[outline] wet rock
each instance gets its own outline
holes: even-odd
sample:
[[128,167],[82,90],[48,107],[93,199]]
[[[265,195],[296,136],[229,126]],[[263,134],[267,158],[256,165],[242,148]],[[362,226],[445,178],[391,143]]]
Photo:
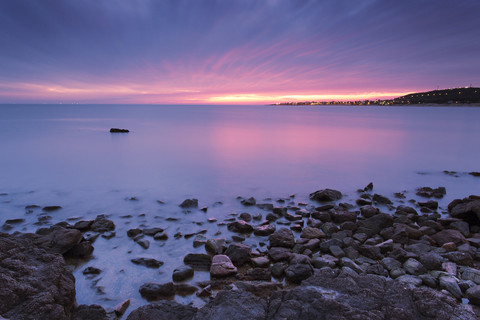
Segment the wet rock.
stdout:
[[234,275],[237,273],[237,269],[233,264],[229,257],[225,255],[215,255],[212,260],[212,264],[210,270],[210,275],[213,277],[224,277]]
[[466,297],[469,299],[470,303],[480,306],[480,285],[477,285],[470,288],[466,291]]
[[336,245],[332,245],[328,247],[329,251],[334,257],[339,258],[345,257],[345,253],[342,249],[342,248]]
[[327,202],[339,200],[342,198],[342,193],[339,191],[331,189],[323,189],[310,194],[309,196],[311,200],[314,200],[320,202]]
[[90,228],[91,231],[98,232],[104,232],[111,231],[115,229],[115,225],[114,222],[108,219],[102,214],[103,215],[98,215],[92,224]]
[[221,254],[225,251],[226,247],[226,240],[222,238],[219,238],[215,239],[208,239],[205,245],[205,248],[207,252],[213,255]]
[[417,260],[412,258],[409,258],[403,265],[403,269],[408,273],[412,275],[419,275],[425,273],[426,271],[425,267]]
[[184,209],[197,208],[198,208],[198,199],[185,199],[179,206]]
[[480,270],[479,270],[472,268],[469,267],[465,268],[462,274],[462,279],[465,280],[470,280],[474,282],[475,283],[480,285]]
[[42,208],[42,211],[47,212],[51,212],[56,211],[62,209],[62,207],[57,205],[53,205],[55,206],[46,206]]
[[301,234],[300,237],[303,238],[309,239],[313,239],[317,238],[318,239],[325,238],[326,236],[324,232],[317,228],[307,227],[303,229]]
[[147,235],[148,236],[153,236],[164,231],[164,229],[159,227],[155,227],[151,228],[145,228],[142,230],[143,234]]
[[449,292],[458,300],[461,300],[462,296],[462,292],[457,282],[454,277],[448,276],[444,276],[439,278],[439,284],[440,288],[446,289]]
[[472,196],[462,199],[457,199],[451,202],[448,206],[449,215],[452,217],[461,219],[467,222],[472,225],[479,225],[480,221],[480,197],[476,196]]
[[470,230],[469,225],[467,222],[463,221],[455,221],[457,222],[452,222],[449,226],[450,228],[458,231],[462,233],[465,237],[469,237],[470,235]]
[[372,200],[375,204],[376,203],[384,205],[389,205],[393,204],[391,200],[384,196],[378,194],[374,194],[372,198]]
[[194,270],[192,267],[188,266],[182,266],[175,268],[173,271],[172,277],[173,281],[178,282],[179,282],[192,278],[194,274]]
[[139,239],[135,242],[138,244],[142,247],[142,248],[147,249],[150,247],[150,241],[145,239]]
[[242,213],[239,215],[239,219],[240,219],[246,222],[250,222],[252,220],[252,216],[248,213]]
[[211,256],[207,254],[197,253],[190,253],[185,256],[184,261],[185,264],[190,266],[195,270],[203,271],[207,271],[210,270],[210,265],[211,267],[212,260]]
[[94,267],[90,266],[86,268],[85,268],[82,273],[85,275],[97,275],[101,273],[102,271],[101,269]]
[[207,240],[208,239],[204,236],[202,235],[198,235],[194,238],[193,243],[193,247],[196,248],[206,244]]
[[73,229],[69,229],[56,225],[46,229],[38,229],[37,232],[38,237],[35,237],[34,241],[36,245],[43,247],[51,252],[57,253],[64,254],[78,244],[79,244],[82,238],[82,234],[79,230]]
[[324,255],[320,256],[316,256],[312,258],[312,264],[315,268],[320,269],[324,267],[335,268],[339,260],[336,258],[332,256],[328,255]]
[[440,256],[439,254],[431,252],[430,252],[420,255],[419,259],[422,264],[426,269],[431,270],[441,270],[442,266],[442,262],[443,263],[445,259]]
[[90,257],[94,250],[94,248],[91,243],[90,241],[83,241],[74,246],[64,254],[65,258],[81,259],[85,259],[89,257]]
[[112,133],[128,133],[131,132],[127,129],[115,128],[111,128],[109,132]]
[[266,224],[268,225],[259,226],[254,229],[254,235],[259,236],[266,236],[270,235],[276,231],[276,226],[273,224]]
[[116,232],[114,231],[110,231],[108,232],[107,232],[101,235],[101,237],[106,239],[110,239],[116,236]]
[[292,253],[291,249],[280,247],[271,247],[268,252],[268,254],[274,262],[279,261],[289,260],[292,254]]
[[402,275],[396,278],[396,280],[404,284],[405,284],[411,288],[417,287],[421,286],[423,282],[421,278],[418,277],[413,275],[409,275],[405,274],[406,275]]
[[226,249],[225,253],[231,260],[235,266],[242,266],[247,263],[250,259],[251,247],[247,245],[239,243],[233,243]]
[[294,236],[292,231],[286,228],[279,228],[281,229],[275,231],[274,233],[269,236],[270,247],[280,247],[291,248],[295,245],[295,241]]
[[127,231],[127,235],[128,237],[133,238],[142,233],[142,230],[138,228],[133,228],[135,229],[130,229]]
[[252,226],[245,221],[243,220],[238,220],[227,224],[228,230],[229,230],[233,232],[242,233],[250,233],[254,230]]
[[473,257],[468,253],[464,252],[454,251],[455,252],[450,252],[442,254],[440,255],[443,257],[457,264],[467,266],[473,266]]
[[268,203],[265,203],[261,204],[256,204],[257,207],[263,210],[265,210],[269,211],[273,210],[274,207],[273,204]]
[[258,298],[253,294],[249,292],[233,290],[228,291],[220,291],[213,300],[198,311],[194,319],[218,319],[253,320],[264,320],[267,316],[267,303],[265,299]]
[[449,242],[452,242],[456,244],[462,244],[466,242],[466,239],[459,231],[450,229],[446,229],[439,232],[433,235],[432,234],[432,239],[434,239],[437,244],[441,246],[442,245]]
[[292,283],[299,284],[299,283],[313,275],[313,268],[311,264],[305,263],[295,263],[297,264],[293,264],[286,268],[285,272],[285,276],[288,281]]
[[417,189],[416,195],[427,198],[435,197],[436,198],[443,198],[443,197],[446,193],[446,189],[443,187],[439,187],[434,189],[430,187],[424,187]]
[[287,267],[288,267],[287,263],[283,262],[278,262],[272,265],[271,272],[272,276],[276,278],[281,278],[284,276],[284,272]]
[[177,283],[179,284],[175,284],[175,294],[177,295],[184,296],[188,296],[193,294],[199,290],[199,288],[194,286],[187,283]]
[[72,320],[109,320],[109,318],[104,308],[99,305],[81,305],[73,311]]
[[158,232],[160,233],[156,233],[153,237],[153,239],[158,241],[159,240],[167,240],[168,238],[168,234],[165,232]]
[[54,253],[47,248],[36,245],[34,241],[38,236],[33,234],[8,235],[0,232],[0,314],[7,319],[70,319],[75,303],[75,279],[65,264],[63,257],[59,253]]
[[21,218],[17,218],[13,219],[9,219],[5,220],[5,224],[19,224],[25,222],[25,219]]
[[116,305],[113,309],[115,313],[118,317],[121,317],[123,315],[130,305],[130,299],[127,299],[123,301]]
[[360,208],[361,215],[365,217],[365,218],[369,218],[379,213],[380,213],[380,211],[379,209],[374,207],[370,205],[365,205]]
[[191,320],[196,315],[197,309],[193,307],[181,304],[177,302],[173,301],[160,301],[153,304],[144,305],[135,310],[131,312],[127,318],[127,320]]
[[166,283],[145,283],[140,287],[139,291],[142,297],[148,300],[154,300],[163,299],[171,297],[175,294],[175,285],[171,282]]
[[256,205],[256,199],[253,197],[249,197],[251,198],[241,200],[241,204],[245,206],[252,206]]
[[251,261],[252,265],[255,267],[265,268],[269,266],[270,265],[270,261],[268,258],[264,257],[255,257],[257,258],[252,258]]
[[331,215],[332,221],[338,224],[340,224],[348,221],[352,221],[352,222],[356,221],[357,217],[357,213],[356,212],[344,211],[337,211]]
[[364,220],[358,222],[359,227],[356,231],[360,233],[365,233],[371,236],[380,233],[382,230],[392,226],[393,224],[393,218],[390,214],[381,213],[373,216]]
[[263,268],[257,267],[247,271],[245,275],[245,279],[249,281],[270,281],[271,279],[271,271],[267,268]]
[[420,207],[424,207],[433,210],[437,210],[438,208],[438,203],[437,201],[429,200],[431,201],[422,202],[418,202],[418,204]]
[[131,262],[138,265],[144,266],[150,268],[158,268],[164,264],[164,262],[151,258],[134,258],[136,259],[131,259]]

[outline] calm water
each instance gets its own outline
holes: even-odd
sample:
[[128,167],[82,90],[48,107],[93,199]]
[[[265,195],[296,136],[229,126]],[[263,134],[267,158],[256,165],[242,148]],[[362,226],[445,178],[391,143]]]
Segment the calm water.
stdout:
[[[41,213],[25,214],[25,204],[60,205],[64,208],[53,214],[49,224],[65,220],[91,219],[100,213],[109,214],[117,226],[117,236],[111,240],[97,239],[93,259],[80,264],[75,272],[79,303],[100,303],[109,307],[126,298],[132,298],[133,307],[147,302],[138,295],[138,287],[146,281],[167,282],[171,277],[171,271],[180,264],[186,252],[202,252],[204,248],[192,248],[192,239],[169,240],[160,243],[154,242],[149,250],[144,250],[126,237],[126,229],[143,225],[164,227],[170,235],[207,229],[206,238],[213,238],[217,232],[228,238],[226,227],[206,223],[206,217],[226,218],[231,212],[248,211],[255,213],[258,209],[244,209],[238,204],[237,196],[254,196],[258,199],[285,197],[296,193],[295,201],[308,201],[308,193],[327,187],[338,189],[346,194],[345,201],[354,203],[356,190],[373,181],[377,192],[389,196],[394,192],[408,190],[407,197],[415,198],[413,190],[420,186],[446,186],[448,195],[441,203],[442,207],[455,198],[480,193],[480,180],[465,173],[480,170],[480,108],[466,107],[361,107],[309,107],[141,106],[1,105],[0,113],[0,195],[0,225],[8,218],[23,217],[27,220],[10,231],[34,231],[38,226],[33,225]],[[200,212],[185,214],[177,205],[188,196],[198,198],[201,206],[210,206],[207,214]],[[137,256],[153,257],[166,262],[159,270],[137,267],[128,261]],[[98,283],[81,275],[84,266],[98,266],[104,270]],[[110,127],[129,128],[130,134],[109,134]],[[193,281],[208,279],[208,273],[197,273]],[[458,171],[457,177],[444,174],[443,170]],[[184,302],[191,302],[193,297],[177,298]],[[224,205],[213,207],[215,201],[222,201]],[[177,222],[166,221],[168,217],[178,218]],[[167,204],[159,205],[155,200],[163,200]],[[119,217],[128,214],[133,218],[123,219]],[[253,239],[247,239],[246,243],[257,244]],[[129,197],[137,197],[139,201],[129,201]]]

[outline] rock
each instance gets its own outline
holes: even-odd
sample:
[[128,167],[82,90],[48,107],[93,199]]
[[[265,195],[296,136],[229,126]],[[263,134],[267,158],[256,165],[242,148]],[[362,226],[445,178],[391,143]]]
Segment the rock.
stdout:
[[473,260],[472,256],[468,253],[464,252],[455,251],[453,252],[448,252],[440,255],[443,257],[457,264],[467,266],[473,266]]
[[376,246],[366,245],[360,245],[358,249],[359,253],[366,257],[376,260],[379,260],[383,258],[380,247]]
[[62,207],[57,205],[53,205],[55,206],[46,206],[41,209],[45,212],[51,212],[56,211],[62,209]]
[[226,249],[225,253],[231,260],[235,266],[242,266],[248,262],[249,262],[250,258],[251,249],[250,246],[244,244],[238,243],[233,243]]
[[455,263],[449,262],[443,262],[442,264],[442,268],[440,268],[449,274],[450,274],[454,276],[458,275],[457,274],[457,266]]
[[175,294],[177,295],[184,296],[188,296],[193,294],[199,290],[200,289],[187,283],[178,283],[176,284],[175,285]]
[[304,228],[300,236],[302,238],[311,239],[313,239],[318,238],[316,239],[324,238],[326,237],[325,233],[321,230],[317,228],[307,227],[305,228]]
[[403,265],[403,269],[408,273],[412,275],[419,275],[425,273],[426,271],[425,267],[417,260],[412,258],[411,258],[406,261],[405,261]]
[[416,195],[427,198],[435,197],[436,198],[444,198],[442,197],[446,194],[446,190],[444,187],[440,187],[433,189],[429,187],[424,187],[417,189]]
[[272,234],[269,237],[270,247],[280,247],[291,248],[295,245],[295,241],[294,236],[292,231],[286,228],[280,228],[280,229],[276,231]]
[[192,267],[188,266],[182,266],[175,268],[173,271],[172,277],[173,281],[178,282],[179,282],[192,278],[194,274],[194,270]]
[[480,306],[480,285],[477,285],[470,288],[466,291],[466,297],[469,299],[470,303]]
[[95,305],[80,305],[74,312],[71,319],[74,320],[108,320],[107,314],[103,307],[102,306],[93,304]]
[[195,270],[203,271],[207,271],[210,270],[212,260],[211,256],[207,254],[197,253],[188,253],[184,258],[184,262],[185,264],[190,266]]
[[153,237],[154,240],[167,240],[168,238],[168,234],[165,232],[158,232],[160,233],[156,233]]
[[358,233],[365,233],[371,236],[380,233],[382,230],[392,226],[393,224],[393,218],[390,214],[381,213],[373,216],[364,220],[358,222],[359,227],[357,230]]
[[148,236],[153,236],[164,231],[164,229],[159,227],[155,227],[151,228],[145,228],[142,230],[143,234],[147,235]]
[[254,229],[254,235],[259,236],[266,236],[270,235],[276,231],[276,227],[275,224],[266,224],[268,225],[259,226]]
[[256,267],[247,271],[245,275],[245,279],[249,281],[270,281],[271,279],[271,272],[269,269]]
[[462,300],[462,292],[457,282],[454,277],[448,276],[444,276],[439,278],[439,284],[440,288],[446,289],[449,292],[458,300]]
[[125,312],[128,308],[130,304],[130,299],[127,299],[123,301],[116,305],[113,309],[115,313],[118,317],[121,317]]
[[175,294],[175,288],[172,282],[162,284],[158,283],[145,283],[140,287],[139,291],[142,297],[148,300],[156,300],[171,297]]
[[342,194],[340,191],[329,189],[323,189],[310,194],[309,196],[311,200],[314,200],[320,202],[329,202],[339,200],[342,198]]
[[479,285],[480,285],[480,270],[468,267],[463,270],[462,277],[463,280],[470,280]]
[[128,133],[131,132],[127,129],[115,128],[111,128],[110,131],[110,133]]
[[272,276],[276,278],[281,278],[285,275],[284,274],[285,269],[289,266],[284,262],[278,262],[272,265],[271,272]]
[[208,239],[204,236],[202,235],[198,235],[194,238],[193,243],[193,247],[196,248],[200,247],[201,246],[206,244],[207,240]]
[[249,197],[251,198],[241,200],[241,204],[245,206],[252,206],[256,205],[256,199],[253,197]]
[[312,260],[312,264],[315,268],[320,269],[324,267],[335,268],[339,260],[336,258],[332,256],[328,255],[324,255],[320,256],[315,256]]
[[285,270],[286,279],[291,282],[294,283],[299,284],[299,283],[313,275],[313,268],[310,264],[304,263],[299,263],[291,265]]
[[364,216],[365,218],[369,218],[379,213],[380,213],[380,211],[379,209],[374,207],[370,205],[365,205],[360,208],[360,211],[363,217]]
[[283,287],[282,283],[278,282],[272,282],[250,281],[237,281],[235,284],[238,289],[242,291],[246,291],[250,292],[254,294],[258,297],[268,297],[274,292],[279,290]]
[[448,206],[449,215],[452,217],[461,219],[467,222],[472,225],[478,225],[480,222],[480,198],[476,196],[470,196],[469,198],[457,199],[451,202]]
[[470,230],[469,225],[467,222],[463,221],[455,221],[457,222],[453,222],[448,226],[452,229],[458,230],[458,231],[462,233],[463,236],[468,237],[470,236]]
[[107,232],[101,235],[101,237],[106,239],[110,239],[116,236],[116,232],[114,231],[110,231],[108,232]]
[[233,264],[229,257],[225,255],[215,255],[212,260],[212,264],[210,270],[210,275],[213,277],[224,277],[234,275],[237,273],[237,269]]
[[207,252],[213,255],[221,254],[225,251],[226,247],[226,240],[222,238],[219,238],[215,239],[208,239],[205,245],[205,248]]
[[412,275],[402,275],[398,277],[395,280],[405,284],[411,288],[418,287],[422,285],[422,279],[416,276]]
[[135,229],[130,229],[127,231],[127,235],[128,237],[133,238],[142,233],[142,230],[138,228],[133,228]]
[[34,242],[37,245],[46,249],[51,252],[57,253],[64,254],[78,244],[79,244],[82,238],[82,235],[80,231],[75,229],[69,229],[56,225],[55,225],[47,229],[38,229],[36,233],[40,236],[35,237]]
[[80,259],[84,259],[90,257],[94,250],[94,248],[91,243],[91,242],[87,241],[83,241],[78,244],[74,245],[71,249],[64,253],[64,257],[67,258]]
[[432,235],[432,237],[440,246],[446,243],[451,242],[452,242],[458,245],[458,244],[462,244],[466,242],[466,239],[459,231],[450,229],[446,229],[436,233],[436,234]]
[[86,268],[85,268],[82,273],[85,275],[97,275],[101,273],[102,271],[103,270],[90,266]]
[[24,234],[10,235],[0,232],[0,314],[7,319],[70,319],[75,303],[75,280],[58,251],[48,251],[48,246],[38,246],[35,242],[39,236],[32,234]]
[[439,254],[431,252],[429,252],[420,255],[419,259],[421,263],[426,269],[431,270],[441,270],[443,261],[445,260]]
[[76,222],[73,228],[83,232],[89,230],[94,221],[92,220],[84,220]]
[[150,241],[145,239],[139,239],[135,242],[138,244],[142,247],[142,248],[147,249],[150,247]]
[[102,215],[98,215],[92,224],[90,228],[91,231],[98,232],[102,232],[111,231],[115,229],[115,225],[114,222],[106,218],[105,215],[101,214]]
[[244,220],[246,222],[250,222],[252,220],[252,216],[248,213],[244,212],[246,213],[242,213],[239,215],[239,219]]
[[242,233],[249,233],[253,232],[253,227],[249,224],[243,220],[238,220],[227,224],[229,230],[233,232]]
[[196,315],[197,309],[193,307],[181,304],[177,302],[173,301],[159,301],[154,304],[150,304],[142,306],[135,310],[131,312],[127,318],[127,320],[191,320]]
[[273,247],[269,249],[268,253],[272,260],[276,262],[276,261],[280,261],[289,260],[292,254],[292,252],[290,249],[281,247]]
[[134,258],[136,259],[131,259],[131,262],[138,265],[144,266],[150,268],[158,268],[164,264],[164,262],[151,258]]
[[270,260],[266,257],[265,257],[261,256],[263,257],[259,257],[253,258],[251,259],[251,263],[254,267],[267,268],[269,265],[270,267]]
[[334,257],[339,258],[345,257],[345,253],[342,249],[342,248],[336,245],[332,245],[328,247],[329,251]]
[[273,204],[267,203],[264,203],[260,204],[256,204],[257,207],[263,210],[265,210],[269,211],[273,210],[274,207]]
[[184,209],[197,208],[198,208],[198,199],[185,199],[179,206]]
[[372,200],[375,204],[376,203],[384,205],[389,205],[393,204],[391,200],[384,196],[378,194],[374,194],[372,198]]

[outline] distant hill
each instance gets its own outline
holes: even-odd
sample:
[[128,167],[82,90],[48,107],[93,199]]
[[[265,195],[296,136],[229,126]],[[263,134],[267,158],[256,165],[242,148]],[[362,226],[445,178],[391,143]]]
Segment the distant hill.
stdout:
[[480,88],[470,87],[464,88],[458,88],[450,89],[436,90],[425,92],[414,93],[399,97],[391,100],[393,104],[454,104],[459,103],[463,104],[476,103],[480,103]]

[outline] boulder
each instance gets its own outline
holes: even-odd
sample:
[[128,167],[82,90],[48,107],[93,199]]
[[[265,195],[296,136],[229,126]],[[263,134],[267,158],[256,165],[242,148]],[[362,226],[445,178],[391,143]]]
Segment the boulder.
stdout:
[[102,215],[98,215],[90,227],[90,230],[96,232],[104,232],[111,231],[115,229],[115,225],[113,221],[107,219],[105,215],[101,214]]
[[229,230],[233,232],[242,233],[249,233],[253,232],[254,229],[253,228],[250,224],[243,220],[238,220],[227,224]]
[[272,234],[269,237],[270,247],[280,247],[291,248],[295,245],[295,241],[293,233],[290,229],[284,228],[280,228],[280,229],[276,231]]
[[225,253],[231,260],[235,266],[242,266],[247,263],[250,259],[251,247],[247,245],[239,243],[233,243],[226,249]]
[[451,229],[447,229],[439,232],[431,236],[435,241],[439,245],[441,246],[446,243],[452,242],[458,245],[458,244],[462,244],[466,242],[466,239],[461,232]]
[[221,254],[225,251],[226,247],[226,240],[222,238],[219,238],[215,239],[208,239],[205,245],[205,248],[207,252],[213,255]]
[[445,187],[432,188],[430,187],[424,187],[417,189],[416,195],[423,197],[428,198],[434,197],[439,199],[444,197],[443,196],[446,194],[446,190]]
[[448,206],[449,215],[452,217],[461,219],[473,225],[480,225],[480,197],[476,196],[471,196],[463,199],[457,199],[451,202]]
[[108,317],[106,312],[104,308],[99,305],[81,305],[76,308],[72,316],[71,320],[109,320],[110,318]]
[[249,197],[251,198],[241,200],[241,204],[243,204],[245,206],[254,206],[256,203],[256,199],[253,197]]
[[54,246],[53,251],[46,251],[48,246],[41,247],[35,244],[38,235],[30,234],[10,235],[0,232],[0,314],[7,319],[70,319],[75,306],[75,280],[58,251],[58,247]]
[[359,228],[357,229],[357,233],[365,233],[371,236],[377,234],[381,231],[393,225],[393,218],[390,214],[380,213],[364,220],[358,222]]
[[197,208],[198,208],[198,199],[185,199],[179,206],[184,209]]
[[128,315],[127,320],[191,320],[196,315],[197,309],[193,307],[181,304],[177,302],[173,301],[159,301],[154,304],[150,304],[142,306],[137,309],[133,311]]
[[141,286],[139,290],[141,296],[148,300],[154,300],[163,299],[174,296],[175,292],[175,285],[171,282],[166,283],[146,283]]
[[213,277],[224,277],[234,275],[237,273],[237,269],[233,264],[229,257],[225,255],[215,255],[212,260],[212,264],[210,268],[210,275]]
[[55,225],[47,229],[37,229],[37,236],[33,236],[32,234],[24,234],[23,237],[30,237],[36,245],[44,248],[50,252],[64,254],[74,247],[75,245],[79,244],[82,238],[82,234],[79,230],[66,228],[58,225]]
[[339,191],[331,189],[323,189],[310,194],[309,196],[311,200],[314,200],[320,202],[329,202],[339,200],[342,198],[342,193]]

